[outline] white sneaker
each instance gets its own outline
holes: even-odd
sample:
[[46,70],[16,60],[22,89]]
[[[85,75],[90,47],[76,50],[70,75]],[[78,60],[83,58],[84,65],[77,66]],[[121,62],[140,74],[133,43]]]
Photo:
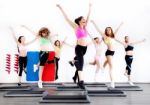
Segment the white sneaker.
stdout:
[[38,86],[39,88],[43,88],[42,81],[38,81]]
[[129,83],[131,86],[135,86],[134,85],[132,81],[129,81]]
[[111,87],[114,88],[115,88],[115,83],[113,82],[111,82]]
[[33,65],[33,70],[35,73],[38,69],[38,65]]

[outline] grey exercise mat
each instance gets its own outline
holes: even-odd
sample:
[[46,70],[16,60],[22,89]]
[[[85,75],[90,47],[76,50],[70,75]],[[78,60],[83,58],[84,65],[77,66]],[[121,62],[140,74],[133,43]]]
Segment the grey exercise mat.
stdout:
[[17,86],[13,85],[15,86],[0,86],[0,91],[6,91],[17,90],[15,91],[20,90],[30,90],[32,88],[29,86]]

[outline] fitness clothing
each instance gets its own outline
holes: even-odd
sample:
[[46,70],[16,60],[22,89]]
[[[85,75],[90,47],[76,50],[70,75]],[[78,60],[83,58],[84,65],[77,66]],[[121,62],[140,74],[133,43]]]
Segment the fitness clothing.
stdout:
[[134,47],[130,45],[128,45],[125,49],[125,51],[133,51]]
[[84,60],[84,56],[87,50],[87,46],[76,45],[75,50],[76,57],[74,58],[76,58],[78,63],[77,66],[77,70],[81,70],[82,72],[83,68]]
[[131,55],[126,55],[125,58],[126,63],[127,67],[126,65],[127,74],[130,75],[131,75],[131,65],[133,60],[133,56]]
[[44,66],[48,59],[49,52],[47,51],[40,51],[40,66]]
[[105,54],[105,56],[113,56],[115,52],[116,51],[107,50]]
[[19,76],[22,76],[23,69],[25,72],[25,69],[27,65],[27,57],[23,57],[19,56]]
[[81,39],[82,38],[87,37],[87,30],[85,28],[83,29],[79,27],[78,27],[76,31],[76,35],[77,39]]

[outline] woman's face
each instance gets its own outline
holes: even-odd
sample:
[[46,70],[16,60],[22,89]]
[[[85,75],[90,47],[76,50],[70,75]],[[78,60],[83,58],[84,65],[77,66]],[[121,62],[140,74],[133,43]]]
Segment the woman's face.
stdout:
[[48,36],[48,33],[46,32],[42,32],[42,36],[44,37]]
[[97,43],[99,43],[99,38],[96,38],[95,41]]
[[112,34],[112,32],[111,28],[107,28],[106,31],[107,29],[107,34],[110,35]]
[[125,38],[125,42],[129,42],[129,37],[127,35]]
[[81,26],[86,26],[86,20],[83,18],[82,18],[79,23]]
[[56,43],[56,46],[60,46],[60,42],[58,40]]
[[24,43],[25,41],[25,37],[21,37],[21,42]]

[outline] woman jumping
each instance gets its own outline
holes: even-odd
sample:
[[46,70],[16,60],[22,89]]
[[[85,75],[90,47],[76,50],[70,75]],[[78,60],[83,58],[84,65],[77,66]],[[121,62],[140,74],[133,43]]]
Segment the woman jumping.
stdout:
[[117,41],[123,45],[125,49],[126,55],[125,56],[126,68],[125,72],[125,76],[127,76],[129,84],[132,86],[134,85],[132,81],[131,80],[131,67],[133,59],[133,53],[134,45],[141,43],[145,41],[145,39],[144,39],[140,41],[134,42],[130,42],[129,36],[125,36],[124,41],[120,41],[116,39],[116,41]]
[[87,48],[87,36],[88,36],[86,28],[87,24],[88,23],[91,10],[91,3],[89,6],[89,10],[87,18],[88,19],[84,19],[84,18],[85,17],[81,16],[75,19],[75,23],[70,20],[60,5],[57,5],[58,9],[59,8],[63,15],[66,20],[69,24],[74,30],[77,38],[77,44],[75,48],[76,60],[78,62],[76,68],[77,66],[77,71],[75,72],[77,72],[79,77],[79,81],[78,84],[80,88],[85,89],[84,84],[83,78],[82,75],[83,68],[84,62],[84,56],[86,52]]
[[113,69],[112,58],[115,52],[114,49],[114,40],[115,36],[117,33],[119,29],[122,25],[122,23],[120,24],[118,28],[117,28],[115,32],[114,33],[111,27],[106,27],[105,32],[104,34],[98,27],[94,21],[91,21],[96,29],[99,33],[101,35],[102,35],[103,40],[104,42],[107,46],[107,50],[105,54],[106,58],[106,59],[103,66],[105,68],[108,63],[109,67],[109,72],[111,83],[111,87],[114,88],[115,86],[115,85],[112,72]]
[[31,41],[27,43],[25,41],[25,37],[23,36],[19,36],[18,41],[15,35],[15,33],[12,27],[10,27],[10,29],[12,33],[14,39],[17,44],[19,55],[19,79],[18,86],[21,86],[21,81],[22,73],[24,70],[26,74],[26,69],[25,71],[27,64],[27,51],[26,46],[32,43],[37,39],[38,39],[38,36],[36,36],[36,38]]

